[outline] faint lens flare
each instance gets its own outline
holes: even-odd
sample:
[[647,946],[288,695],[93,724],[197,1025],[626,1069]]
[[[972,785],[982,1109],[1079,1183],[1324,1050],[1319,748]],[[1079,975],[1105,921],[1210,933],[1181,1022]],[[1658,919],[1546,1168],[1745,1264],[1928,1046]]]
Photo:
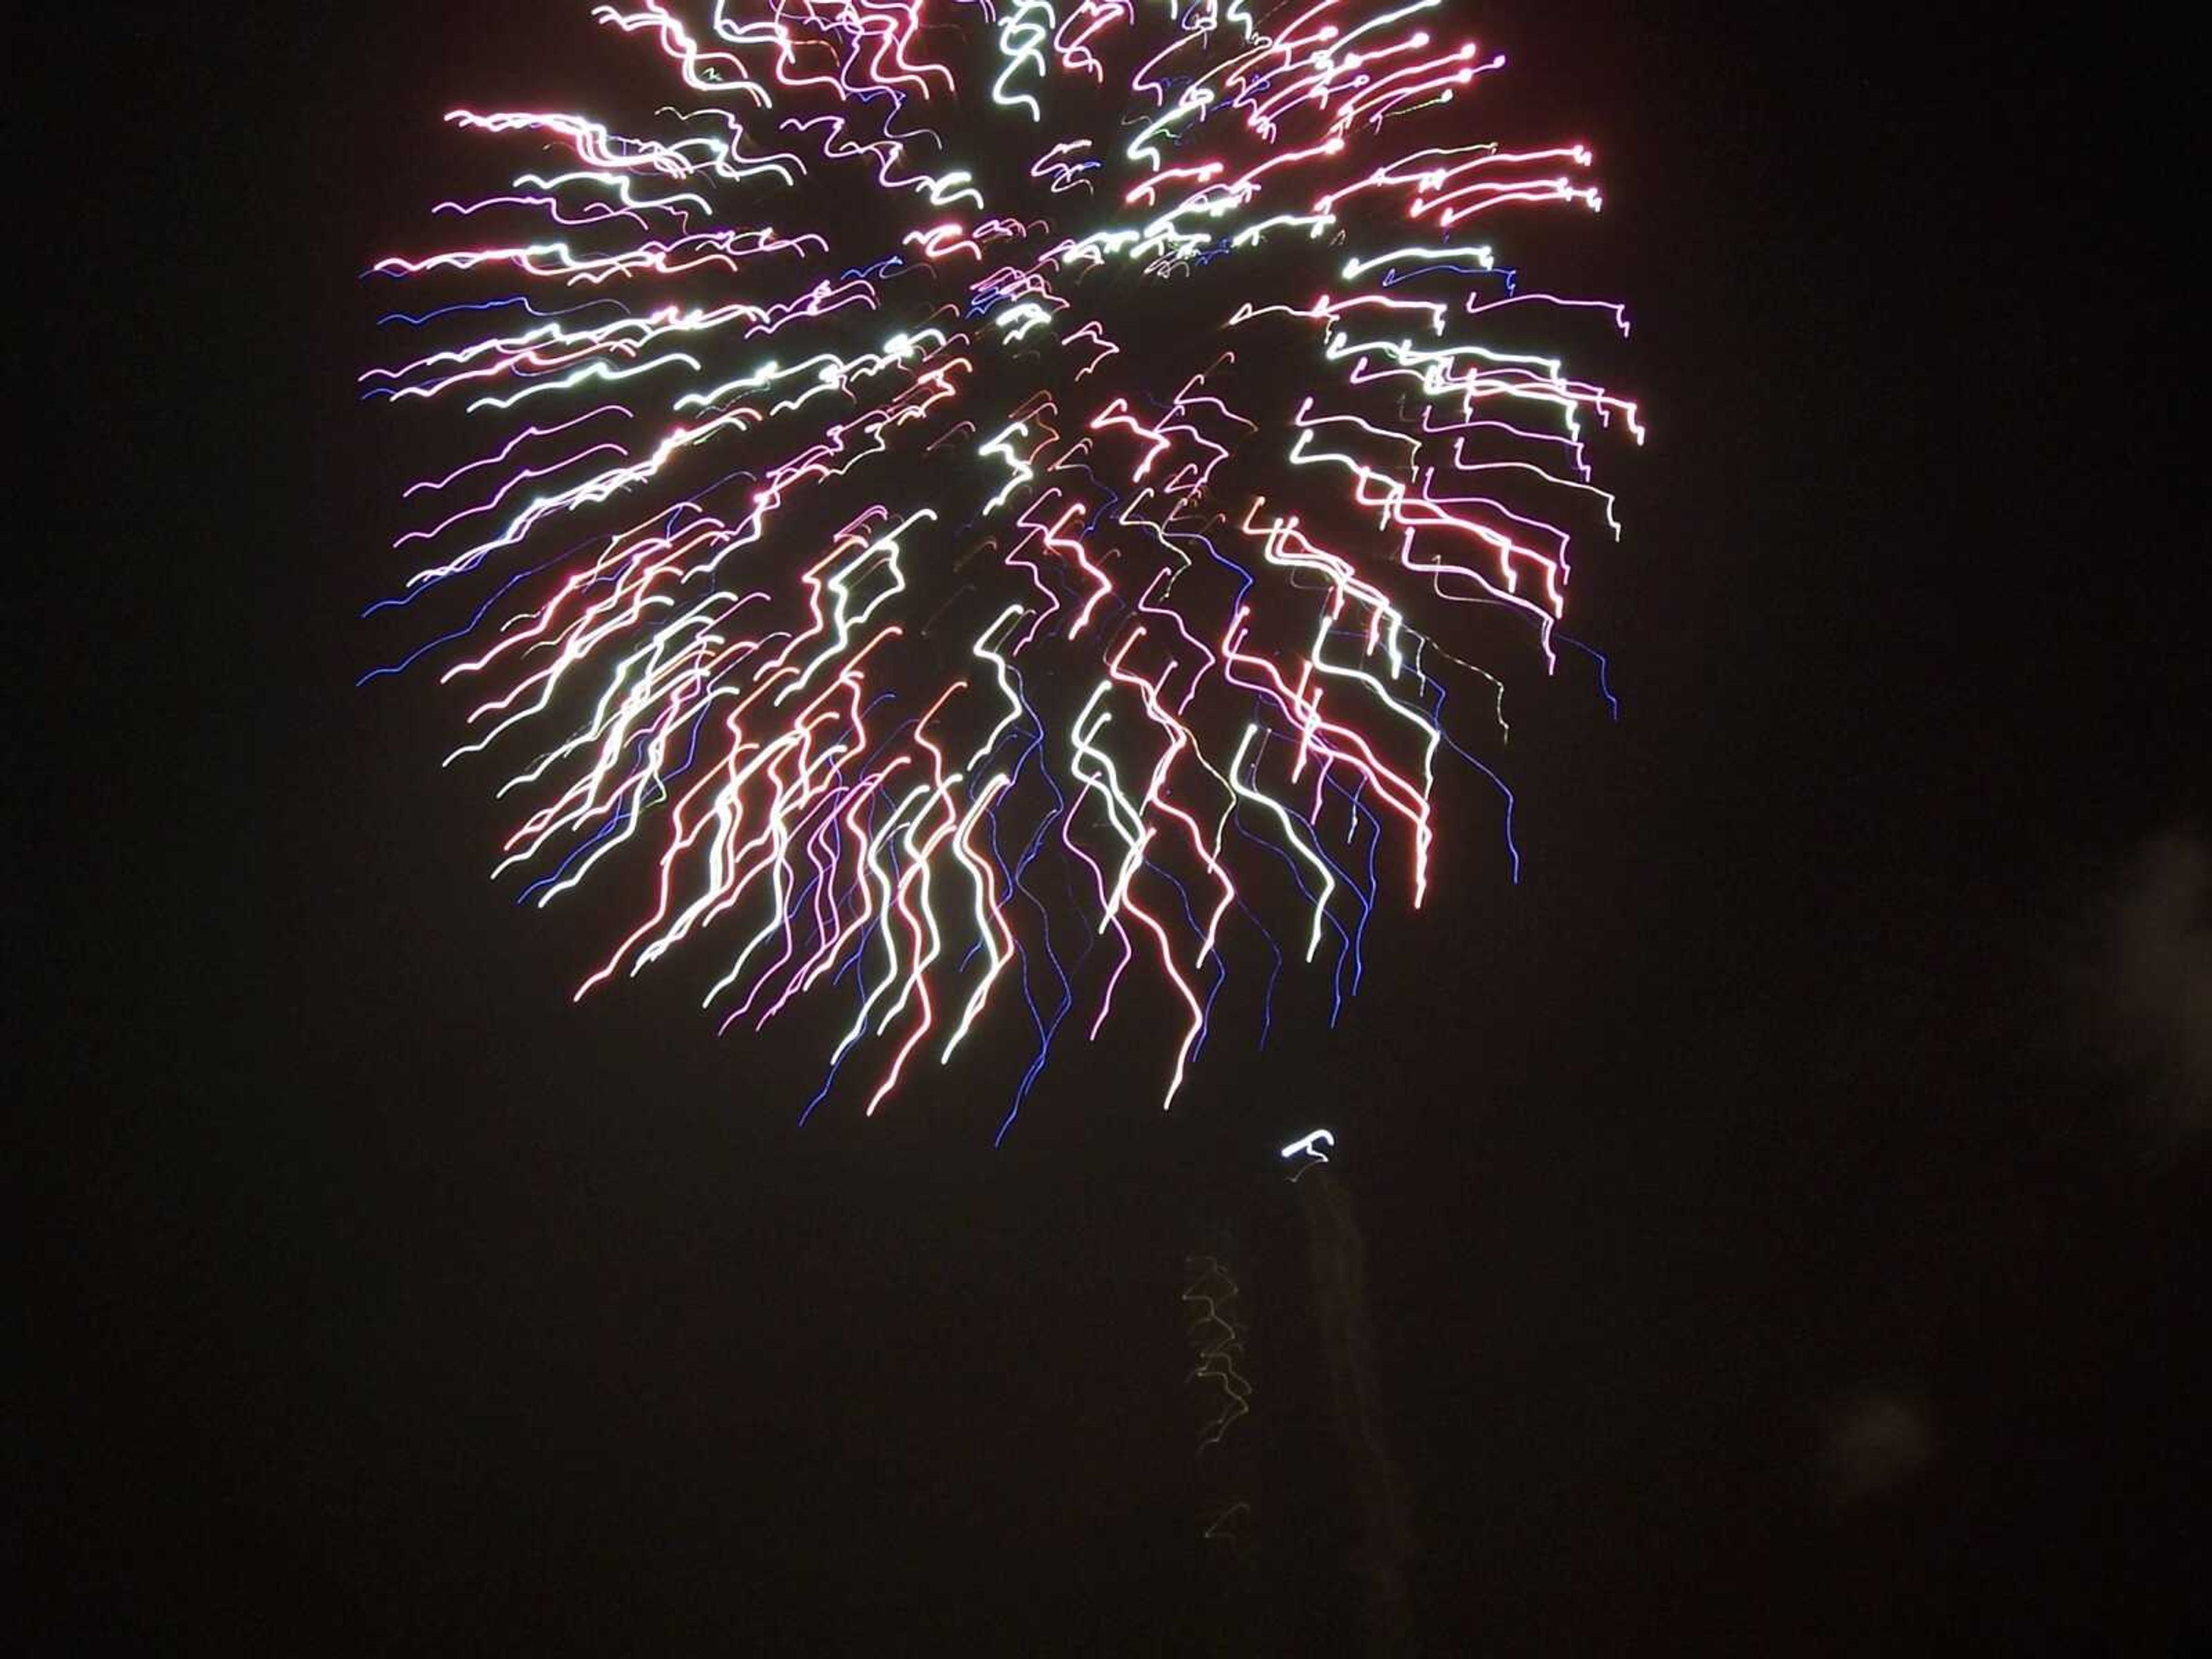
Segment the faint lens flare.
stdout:
[[1939,1444],[1931,1410],[1916,1393],[1899,1389],[1869,1387],[1833,1400],[1823,1411],[1820,1440],[1820,1474],[1830,1500],[1845,1504],[1881,1495],[1909,1484],[1936,1457]]

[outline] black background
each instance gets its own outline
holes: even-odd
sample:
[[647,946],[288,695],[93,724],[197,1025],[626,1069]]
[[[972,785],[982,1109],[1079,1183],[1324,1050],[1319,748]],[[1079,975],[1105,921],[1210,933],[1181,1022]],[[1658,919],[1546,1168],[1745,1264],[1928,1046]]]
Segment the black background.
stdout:
[[[2188,424],[2199,330],[2175,305],[2201,173],[2179,132],[2193,82],[2154,44],[1978,18],[1718,8],[1631,21],[1601,6],[1502,6],[1474,25],[1510,54],[1514,132],[1589,138],[1608,206],[1573,242],[1577,281],[1629,299],[1650,444],[1614,468],[1629,533],[1580,571],[1577,631],[1610,653],[1625,712],[1541,717],[1517,773],[1523,882],[1468,881],[1422,917],[1390,916],[1341,1027],[1211,1059],[1174,1116],[1058,1066],[1008,1145],[991,1149],[996,1104],[942,1090],[875,1119],[789,1120],[812,1081],[811,1043],[721,1043],[672,986],[567,1006],[588,928],[505,908],[482,879],[495,817],[472,780],[438,772],[455,709],[416,681],[353,688],[381,644],[356,617],[394,575],[398,422],[351,397],[386,294],[356,280],[453,183],[443,109],[570,75],[614,48],[578,7],[87,8],[41,27],[49,113],[14,147],[59,209],[16,200],[16,327],[33,336],[33,477],[62,510],[15,549],[33,732],[15,884],[29,1255],[21,1536],[42,1647],[260,1650],[1353,1651],[1373,1622],[1291,1188],[1268,1166],[1284,1132],[1328,1122],[1361,1232],[1385,1434],[1412,1507],[1411,1606],[1426,1652],[2168,1651],[2205,1629],[2203,1291],[2203,1142],[2151,1133],[2075,1017],[2099,904],[2151,833],[2203,823],[2204,543]],[[1259,1496],[1247,1556],[1210,1547],[1180,1304],[1186,1254],[1218,1247],[1240,1267],[1258,1393],[1232,1472]],[[1837,1425],[1865,1400],[1902,1402],[1926,1455],[1877,1491],[1838,1489]]]

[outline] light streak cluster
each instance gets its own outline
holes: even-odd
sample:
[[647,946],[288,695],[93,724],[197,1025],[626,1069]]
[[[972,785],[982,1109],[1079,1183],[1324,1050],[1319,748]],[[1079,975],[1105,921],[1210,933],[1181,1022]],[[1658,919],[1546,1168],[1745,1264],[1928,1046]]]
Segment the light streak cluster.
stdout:
[[1253,1385],[1242,1373],[1243,1331],[1228,1313],[1239,1293],[1236,1282],[1218,1259],[1209,1255],[1187,1258],[1187,1267],[1195,1276],[1181,1295],[1188,1310],[1188,1335],[1199,1358],[1186,1380],[1210,1382],[1219,1391],[1220,1403],[1200,1432],[1199,1451],[1218,1443],[1231,1425],[1249,1413]]
[[[817,1103],[849,1065],[870,1113],[919,1068],[961,1054],[986,1015],[1030,1034],[1008,1125],[1066,1032],[1098,1039],[1124,987],[1150,981],[1136,1024],[1166,1030],[1158,1098],[1172,1103],[1204,1046],[1232,949],[1304,959],[1356,989],[1369,920],[1388,883],[1420,906],[1461,846],[1438,823],[1440,769],[1461,755],[1498,791],[1510,854],[1510,794],[1464,742],[1502,744],[1504,680],[1436,642],[1455,617],[1492,658],[1556,666],[1576,534],[1619,532],[1589,453],[1602,428],[1641,439],[1636,409],[1546,349],[1544,330],[1627,329],[1618,306],[1525,290],[1486,238],[1531,210],[1599,207],[1582,145],[1514,149],[1467,138],[1458,111],[1503,58],[1431,33],[1440,3],[1098,0],[720,0],[690,13],[650,0],[593,15],[670,64],[683,103],[621,131],[579,113],[455,111],[454,125],[525,153],[528,166],[494,194],[439,204],[483,242],[377,262],[378,273],[437,283],[442,302],[384,319],[425,344],[362,377],[368,396],[457,409],[492,433],[465,463],[405,490],[423,521],[398,538],[427,562],[383,608],[456,604],[455,625],[413,653],[479,693],[453,760],[507,756],[498,793],[522,811],[495,866],[544,905],[605,865],[636,880],[640,912],[577,995],[692,944],[722,1028],[760,1027],[805,996],[846,1000]],[[1486,737],[1446,731],[1446,679],[1475,685]]]

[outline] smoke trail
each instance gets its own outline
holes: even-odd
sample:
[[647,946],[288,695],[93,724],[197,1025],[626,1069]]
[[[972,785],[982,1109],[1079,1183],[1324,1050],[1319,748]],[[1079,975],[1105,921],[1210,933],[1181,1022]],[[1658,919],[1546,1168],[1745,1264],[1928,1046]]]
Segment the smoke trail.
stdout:
[[1405,1566],[1413,1547],[1413,1534],[1402,1476],[1383,1439],[1380,1393],[1364,1291],[1364,1244],[1347,1194],[1324,1161],[1303,1165],[1293,1176],[1308,1231],[1316,1316],[1353,1492],[1361,1514],[1364,1538],[1358,1561],[1369,1582],[1371,1618],[1370,1648],[1378,1652],[1403,1652],[1412,1644],[1413,1624]]
[[2175,830],[2150,839],[2095,908],[2093,949],[2079,975],[2108,1060],[2132,1079],[2154,1129],[2171,1148],[2198,1138],[2212,1121],[2212,845],[2200,834]]

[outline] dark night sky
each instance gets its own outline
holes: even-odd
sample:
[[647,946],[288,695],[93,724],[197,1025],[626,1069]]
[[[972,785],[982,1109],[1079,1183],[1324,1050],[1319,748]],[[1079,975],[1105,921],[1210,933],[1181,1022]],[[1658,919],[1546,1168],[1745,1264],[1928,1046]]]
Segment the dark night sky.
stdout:
[[[2130,882],[2202,931],[2205,895],[2143,875],[2154,836],[2205,834],[2203,513],[2184,488],[2184,404],[2202,331],[2169,315],[2197,170],[2175,142],[2188,87],[2149,44],[1971,25],[1757,7],[1623,24],[1607,6],[1501,5],[1475,22],[1509,52],[1512,131],[1595,143],[1608,209],[1562,247],[1572,280],[1628,298],[1638,326],[1620,381],[1644,398],[1653,439],[1613,467],[1629,534],[1578,568],[1577,630],[1612,654],[1623,719],[1565,690],[1532,707],[1517,784],[1524,881],[1467,878],[1425,915],[1383,915],[1366,988],[1334,1031],[1286,1029],[1264,1054],[1215,1054],[1166,1121],[1106,1066],[1059,1066],[1007,1146],[990,1148],[999,1103],[951,1085],[794,1129],[817,1050],[803,1032],[721,1044],[672,982],[567,1006],[596,918],[508,910],[482,878],[498,815],[437,759],[456,712],[426,681],[353,688],[383,643],[356,616],[392,576],[401,422],[350,398],[385,294],[356,280],[451,183],[439,112],[607,50],[580,7],[453,3],[344,9],[271,33],[265,9],[85,8],[47,39],[67,106],[34,146],[77,206],[36,218],[17,325],[39,331],[62,516],[15,550],[51,666],[17,880],[53,917],[23,926],[31,1298],[19,1455],[25,1558],[46,1650],[259,1650],[1359,1652],[1374,1622],[1295,1192],[1267,1166],[1285,1132],[1334,1127],[1337,1189],[1358,1219],[1382,1437],[1405,1478],[1413,1617],[1423,1652],[2166,1652],[2206,1630],[2203,1289],[2204,1103],[2099,1023],[2116,985],[2136,1011],[2172,988],[2112,944]],[[1252,1316],[1253,1414],[1222,1471],[1199,1462],[1179,1301],[1188,1253],[1235,1261]],[[1199,1540],[1207,1498],[1227,1479],[1257,1496],[1243,1559]]]

